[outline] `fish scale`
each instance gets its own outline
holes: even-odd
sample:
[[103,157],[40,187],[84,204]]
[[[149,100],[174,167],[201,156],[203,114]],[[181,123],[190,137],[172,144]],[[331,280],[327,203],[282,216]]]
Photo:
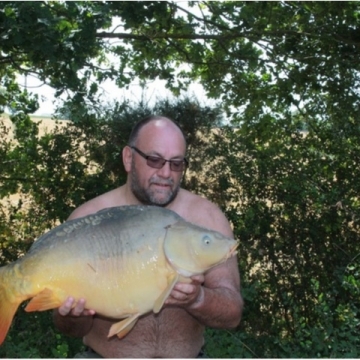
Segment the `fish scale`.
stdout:
[[177,280],[189,282],[189,276],[206,272],[210,268],[223,262],[236,253],[237,242],[217,232],[197,226],[186,221],[173,211],[160,207],[135,205],[109,208],[85,217],[68,221],[54,228],[35,241],[28,253],[15,262],[0,268],[0,344],[4,341],[16,310],[23,301],[30,299],[25,311],[44,311],[59,307],[69,295],[76,299],[85,298],[88,308],[95,310],[97,314],[119,319],[109,330],[109,337],[117,334],[120,338],[126,335],[136,323],[139,316],[151,312],[159,312]]

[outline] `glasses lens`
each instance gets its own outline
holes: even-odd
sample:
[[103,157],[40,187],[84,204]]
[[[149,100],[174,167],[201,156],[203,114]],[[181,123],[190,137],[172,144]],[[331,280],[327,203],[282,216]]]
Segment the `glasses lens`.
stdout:
[[164,166],[166,162],[169,162],[170,168],[172,171],[179,172],[183,171],[184,169],[187,165],[187,161],[186,159],[180,160],[166,160],[160,157],[152,156],[147,155],[135,147],[130,147],[134,150],[141,156],[146,159],[147,164],[148,166],[153,168],[160,169]]
[[172,171],[174,171],[178,172],[183,171],[184,167],[184,161],[182,160],[171,160],[170,163],[170,167]]
[[163,167],[166,161],[163,159],[158,157],[148,156],[147,157],[147,165],[153,168],[155,168],[159,169]]

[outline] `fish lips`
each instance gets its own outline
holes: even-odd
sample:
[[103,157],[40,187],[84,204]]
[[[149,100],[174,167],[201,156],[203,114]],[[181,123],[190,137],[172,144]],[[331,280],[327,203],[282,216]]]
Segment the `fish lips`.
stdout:
[[238,254],[239,241],[238,243],[238,240],[235,244],[230,250],[228,254],[227,259]]

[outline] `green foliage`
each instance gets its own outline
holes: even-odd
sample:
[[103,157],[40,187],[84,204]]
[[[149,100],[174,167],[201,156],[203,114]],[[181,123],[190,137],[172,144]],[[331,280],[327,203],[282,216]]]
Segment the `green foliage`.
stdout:
[[[168,87],[177,94],[195,80],[200,81],[210,97],[221,99],[224,107],[234,120],[250,122],[272,109],[272,113],[288,112],[291,107],[311,112],[326,121],[328,112],[335,111],[341,116],[343,111],[356,112],[359,63],[359,2],[249,2],[233,1],[188,3],[151,1],[141,2],[11,2],[2,3],[0,13],[2,54],[0,65],[0,106],[14,104],[14,98],[27,103],[28,94],[22,92],[16,81],[16,74],[35,75],[56,89],[58,95],[67,91],[69,100],[79,105],[87,101],[96,102],[103,82],[108,79],[114,80],[119,87],[124,87],[137,77],[144,82],[156,79],[166,79]],[[117,18],[117,29],[110,29],[113,16]],[[106,59],[109,54],[116,58],[116,62]]]
[[[14,260],[26,250],[34,238],[59,221],[63,221],[73,207],[123,181],[125,175],[120,165],[120,151],[125,144],[134,121],[153,112],[173,117],[181,122],[188,136],[190,167],[184,177],[184,186],[203,194],[222,206],[233,224],[236,237],[241,238],[239,259],[245,308],[242,322],[238,329],[229,331],[208,329],[206,333],[206,352],[213,357],[357,357],[360,349],[356,334],[359,323],[357,299],[359,294],[359,249],[357,241],[359,234],[359,204],[356,178],[360,175],[356,166],[360,134],[356,122],[350,120],[339,134],[339,123],[308,121],[310,131],[298,132],[299,126],[304,121],[299,115],[277,120],[269,115],[260,118],[258,122],[237,128],[225,127],[214,129],[222,120],[219,110],[201,106],[196,102],[184,99],[174,102],[163,100],[150,109],[142,103],[132,109],[129,103],[118,103],[104,109],[102,117],[87,115],[84,109],[77,109],[88,121],[83,123],[75,110],[69,112],[74,118],[78,117],[77,126],[71,124],[50,134],[38,135],[38,125],[25,117],[15,118],[17,142],[1,141],[0,148],[8,161],[24,161],[13,173],[13,167],[4,167],[7,178],[2,183],[3,196],[18,191],[31,200],[29,213],[21,202],[18,207],[3,208],[11,214],[0,222],[3,263]],[[18,348],[24,356],[44,356],[36,351],[37,345],[17,347],[17,329],[4,346],[6,357]],[[44,352],[53,358],[70,350],[68,340],[53,334],[53,342]]]
[[358,278],[347,274],[351,268],[358,269],[360,248],[357,241],[360,228],[359,188],[356,179],[360,175],[354,162],[359,150],[359,128],[349,120],[344,126],[348,131],[337,132],[333,130],[340,124],[322,123],[312,123],[308,133],[297,132],[297,122],[291,117],[282,121],[266,115],[255,124],[241,127],[237,130],[229,129],[226,159],[236,188],[240,190],[235,198],[238,204],[228,207],[228,215],[235,225],[235,233],[241,240],[240,254],[244,257],[240,260],[245,304],[244,318],[239,330],[249,336],[245,342],[259,357],[345,357],[358,356],[360,348],[355,334],[358,326],[358,304],[355,296],[359,285]]
[[12,327],[5,342],[0,348],[0,356],[3,358],[73,358],[76,354],[84,349],[81,339],[71,338],[65,336],[56,331],[53,325],[51,312],[37,313],[26,313],[21,306],[14,319]]

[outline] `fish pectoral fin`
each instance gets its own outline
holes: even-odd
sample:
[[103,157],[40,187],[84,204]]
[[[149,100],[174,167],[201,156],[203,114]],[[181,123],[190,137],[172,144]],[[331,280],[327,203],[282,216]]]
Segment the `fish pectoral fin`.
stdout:
[[137,320],[141,313],[137,313],[133,315],[112,325],[110,329],[108,334],[108,338],[112,337],[113,336],[117,334],[118,338],[122,338],[127,335],[134,326],[136,324]]
[[169,279],[168,285],[161,294],[155,302],[153,307],[153,311],[154,313],[158,313],[161,309],[164,303],[170,294],[177,281],[179,280],[179,275],[176,273],[174,273]]
[[27,306],[26,305],[25,311],[29,312],[36,311],[43,311],[53,309],[58,307],[61,305],[61,301],[55,296],[53,291],[47,288],[44,289],[44,290],[31,299]]
[[191,283],[192,281],[193,280],[189,277],[187,277],[180,275],[178,281],[180,282],[187,283]]

